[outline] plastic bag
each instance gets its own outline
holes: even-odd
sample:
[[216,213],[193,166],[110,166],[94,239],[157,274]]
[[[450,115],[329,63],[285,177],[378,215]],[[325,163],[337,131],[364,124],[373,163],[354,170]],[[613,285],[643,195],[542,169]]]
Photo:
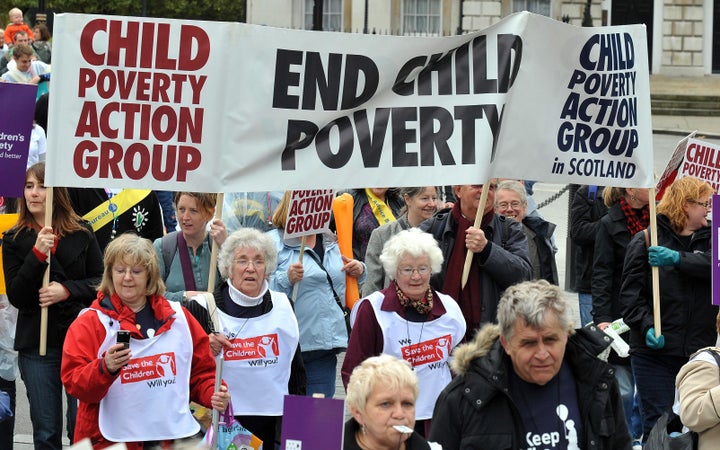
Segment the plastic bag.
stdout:
[[643,448],[646,450],[696,450],[698,447],[698,437],[696,433],[691,431],[683,432],[683,426],[678,415],[671,411],[666,411],[658,420],[650,433],[647,441]]
[[[220,414],[218,429],[218,435],[215,448],[219,450],[227,450],[231,449],[244,450],[263,450],[263,442],[240,424],[234,417],[232,403],[230,402],[224,413]],[[213,436],[213,430],[210,426],[201,444],[205,448],[211,448],[211,444]]]

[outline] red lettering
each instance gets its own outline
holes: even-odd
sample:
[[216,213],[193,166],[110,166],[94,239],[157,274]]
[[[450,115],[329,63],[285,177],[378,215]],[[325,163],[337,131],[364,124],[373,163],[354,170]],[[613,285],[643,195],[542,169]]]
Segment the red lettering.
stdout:
[[94,19],[87,24],[83,29],[81,33],[80,42],[79,46],[83,57],[89,64],[97,66],[104,65],[104,54],[95,53],[93,49],[93,40],[96,33],[106,30],[107,22],[105,19]]
[[104,106],[100,114],[100,118],[99,122],[102,135],[108,138],[116,139],[118,136],[118,128],[112,128],[110,124],[110,117],[112,113],[118,112],[120,108],[120,104],[117,102],[112,102]]
[[86,135],[90,137],[99,137],[99,130],[97,112],[97,107],[95,102],[84,102],[83,105],[76,130],[75,137],[80,137]]
[[[178,70],[191,71],[196,71],[200,69],[207,63],[210,53],[210,41],[206,32],[200,27],[189,25],[181,26]],[[192,55],[193,41],[198,49],[194,59]]]
[[178,170],[177,181],[186,181],[188,172],[196,169],[200,166],[202,159],[202,155],[198,149],[194,147],[181,145],[179,148],[180,150],[178,164]]
[[155,69],[160,69],[173,70],[177,68],[177,60],[173,59],[169,57],[170,29],[170,24],[164,23],[166,24],[159,24],[158,27],[156,51]]
[[94,85],[96,81],[96,74],[93,70],[85,68],[81,68],[79,71],[78,97],[85,97],[86,93],[86,90]]

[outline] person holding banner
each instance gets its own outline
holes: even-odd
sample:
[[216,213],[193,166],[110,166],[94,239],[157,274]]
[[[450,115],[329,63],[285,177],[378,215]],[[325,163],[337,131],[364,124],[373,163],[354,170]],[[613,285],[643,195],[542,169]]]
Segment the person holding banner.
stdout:
[[[605,187],[603,191],[603,200],[608,208],[607,214],[600,219],[595,238],[593,270],[591,282],[592,296],[592,315],[596,326],[605,331],[613,321],[622,318],[622,310],[619,297],[623,271],[623,264],[631,237],[649,226],[649,190],[645,188],[631,188]],[[634,441],[640,441],[642,434],[640,412],[634,408],[635,390],[635,382],[627,355],[620,357],[614,349],[610,354],[608,360],[613,366],[623,400],[623,405],[628,428]],[[619,335],[625,342],[630,338],[629,331]]]
[[[60,380],[62,350],[68,328],[82,309],[90,305],[95,294],[95,287],[102,277],[102,254],[90,226],[73,212],[66,189],[61,187],[53,187],[53,205],[46,205],[45,163],[38,163],[27,170],[23,199],[19,201],[18,223],[4,234],[2,256],[8,299],[19,311],[14,346],[18,352],[20,373],[27,390],[35,449],[59,449],[62,445],[63,412],[62,385]],[[68,391],[67,400],[67,433],[72,442],[75,423],[76,401]],[[39,353],[41,330],[41,308],[47,308],[47,348],[44,356]],[[53,223],[45,223],[46,207],[52,207]],[[49,284],[43,287],[43,276],[50,264]]]
[[[188,407],[190,400],[223,413],[229,403],[230,394],[224,385],[215,391],[216,364],[210,349],[208,336],[190,313],[177,302],[171,302],[163,297],[164,289],[155,252],[150,240],[128,233],[119,236],[108,245],[104,258],[105,267],[95,301],[71,324],[63,350],[61,376],[65,389],[79,400],[75,442],[88,438],[95,449],[105,448],[116,442],[124,442],[129,450],[138,450],[156,445],[165,447],[165,442],[196,435],[201,429]],[[130,333],[128,346],[118,339],[121,331]]]
[[429,431],[434,405],[439,394],[452,378],[448,364],[451,352],[465,335],[465,321],[459,306],[451,297],[433,290],[430,285],[430,275],[440,270],[442,263],[442,253],[432,235],[415,228],[399,232],[386,243],[380,258],[387,273],[391,274],[392,281],[389,286],[360,300],[355,304],[351,316],[352,330],[341,372],[346,389],[354,368],[367,358],[385,353],[407,360],[418,375],[420,391],[416,406],[416,432],[425,437]]
[[552,242],[552,238],[556,225],[545,220],[538,215],[528,215],[528,199],[525,186],[517,180],[504,180],[498,186],[495,193],[495,209],[497,213],[521,223],[523,232],[526,236],[528,244],[528,251],[533,271],[533,279],[544,279],[553,284],[558,285],[559,283],[555,254]]
[[[442,210],[421,224],[420,229],[431,233],[439,243],[444,259],[441,271],[433,275],[430,282],[433,288],[454,298],[459,304],[466,321],[466,339],[470,339],[481,324],[495,322],[497,306],[502,291],[515,283],[532,278],[532,269],[529,261],[527,240],[519,223],[494,213],[494,196],[497,185],[494,179],[486,185],[454,185],[456,202],[451,209]],[[478,210],[482,191],[485,186],[489,188],[480,229],[473,226]],[[468,249],[474,254],[467,284],[461,288],[461,278]]]
[[404,202],[395,189],[385,188],[366,188],[364,189],[353,189],[351,193],[353,197],[353,254],[355,259],[364,261],[367,247],[372,231],[378,227],[394,221],[400,214]]
[[230,235],[224,243],[218,256],[218,265],[223,278],[227,280],[213,293],[221,330],[215,330],[209,313],[211,309],[203,296],[196,296],[187,304],[187,308],[210,335],[210,344],[215,355],[223,350],[223,376],[233,394],[233,412],[240,423],[264,442],[264,448],[273,449],[276,433],[280,429],[285,395],[306,395],[306,379],[299,344],[299,329],[292,305],[285,294],[270,290],[267,283],[268,275],[273,272],[277,263],[277,251],[274,243],[268,235],[252,228],[241,228]]
[[[161,238],[155,240],[153,246],[158,256],[161,274],[167,290],[165,296],[168,300],[177,301],[188,299],[201,292],[214,291],[217,286],[208,287],[212,243],[210,237],[221,247],[228,235],[225,225],[219,218],[214,218],[216,198],[215,194],[189,192],[178,192],[175,196],[175,207],[179,224],[181,229],[167,234]],[[221,277],[217,278],[218,285]]]
[[409,187],[400,189],[400,195],[405,202],[402,215],[395,221],[380,226],[372,231],[369,239],[365,256],[365,263],[367,267],[367,276],[363,288],[362,296],[367,296],[388,286],[392,278],[384,270],[379,258],[385,243],[400,231],[419,226],[425,220],[429,219],[436,211],[439,195],[437,187],[433,186]]
[[[657,207],[657,246],[649,246],[650,238],[644,231],[635,234],[628,245],[625,259],[619,296],[624,321],[630,328],[630,343],[631,364],[642,406],[643,428],[643,439],[647,440],[650,431],[657,420],[673,402],[675,389],[675,377],[691,355],[700,348],[716,344],[715,321],[719,308],[711,304],[711,284],[712,235],[707,216],[711,209],[712,187],[707,183],[692,176],[677,179],[667,188]],[[654,326],[651,266],[657,266],[659,271],[660,317],[663,333],[657,336]]]
[[345,424],[343,450],[428,450],[433,447],[421,436],[412,430],[415,424],[415,403],[419,393],[418,379],[407,361],[390,355],[384,354],[368,358],[354,369],[347,385],[346,403],[352,416]]
[[[364,282],[366,266],[360,261],[342,256],[334,234],[320,233],[304,237],[305,245],[303,263],[299,262],[301,250],[301,238],[284,238],[290,205],[291,191],[286,191],[273,216],[273,223],[277,228],[268,232],[278,250],[278,265],[270,277],[270,289],[284,293],[293,300],[300,333],[300,345],[307,378],[307,395],[321,393],[327,398],[333,398],[335,391],[337,364],[337,353],[347,348],[348,334],[344,317],[345,313],[338,301],[345,298],[345,274]],[[297,294],[293,299],[293,288],[297,284]]]

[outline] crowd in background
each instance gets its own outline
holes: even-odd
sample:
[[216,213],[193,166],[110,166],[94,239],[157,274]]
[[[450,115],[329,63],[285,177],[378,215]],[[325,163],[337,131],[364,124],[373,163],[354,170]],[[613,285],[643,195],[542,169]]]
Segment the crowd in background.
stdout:
[[[64,429],[71,441],[89,437],[96,449],[127,441],[129,448],[148,448],[196,434],[200,427],[185,407],[191,400],[223,412],[230,399],[237,419],[271,448],[279,443],[284,394],[334,396],[339,354],[346,352],[341,374],[352,419],[346,424],[345,448],[432,448],[437,442],[445,448],[518,448],[557,434],[565,448],[641,448],[656,422],[675,402],[676,380],[680,387],[676,409],[707,445],[718,433],[719,417],[707,414],[718,379],[715,359],[697,352],[716,343],[718,308],[711,304],[711,186],[691,176],[673,181],[657,204],[657,229],[651,232],[649,190],[581,185],[571,202],[569,234],[578,258],[573,269],[582,324],[570,323],[555,260],[554,224],[543,218],[532,199],[532,181],[503,179],[476,185],[354,188],[347,191],[353,199],[352,255],[341,255],[335,228],[300,239],[284,237],[291,192],[226,193],[222,217],[216,217],[216,194],[128,189],[55,188],[52,206],[45,203],[44,169],[49,93],[38,92],[23,197],[1,199],[0,212],[19,214],[2,237],[2,257],[7,294],[0,297],[0,317],[7,333],[0,333],[0,386],[15,407],[15,379],[19,373],[27,389],[35,449],[60,449]],[[4,34],[0,71],[5,82],[50,83],[51,37],[46,24],[25,25],[21,12],[14,7]],[[170,369],[177,381],[165,392],[145,389],[124,377],[143,376],[131,367],[152,360],[159,379]],[[662,333],[654,328],[652,271],[659,271]],[[356,280],[362,294],[350,312],[344,308],[347,279]],[[12,448],[14,418],[0,421],[0,448]],[[47,309],[47,354],[39,355],[40,315]],[[608,328],[629,344],[629,356],[609,347]],[[214,386],[215,357],[224,354],[223,387]],[[114,409],[129,403],[140,413],[120,418]],[[467,283],[462,280],[468,251],[471,255]],[[45,209],[53,206],[52,223],[45,223]],[[127,347],[116,340],[126,331],[130,337]],[[479,205],[484,190],[488,201]]]

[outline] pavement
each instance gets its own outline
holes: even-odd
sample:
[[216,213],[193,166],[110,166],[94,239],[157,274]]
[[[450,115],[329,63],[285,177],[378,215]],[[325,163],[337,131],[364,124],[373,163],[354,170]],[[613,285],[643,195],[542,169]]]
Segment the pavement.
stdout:
[[[698,131],[698,137],[717,141],[720,137],[720,111],[717,117],[657,115],[652,116],[653,134],[685,136],[693,131]],[[692,77],[675,77],[650,75],[651,94],[663,95],[676,94],[720,97],[720,76]],[[542,210],[544,217],[558,225],[555,235],[559,251],[556,258],[561,280],[560,286],[564,286],[565,253],[567,230],[567,192]],[[17,406],[19,419],[23,423],[16,423],[14,450],[33,450],[31,431],[27,409],[27,399],[22,381],[18,379]],[[656,164],[662,169],[676,142],[673,137],[667,136],[659,146],[656,142]],[[538,203],[557,195],[563,185],[539,183],[535,185],[535,198]],[[344,390],[339,375],[339,370],[344,354],[339,356],[336,398],[344,398]],[[568,302],[573,308],[573,314],[579,319],[576,302]],[[68,441],[64,438],[64,448],[68,448]]]
[[[713,97],[720,98],[720,76],[684,77],[657,75],[650,75],[650,81],[651,95],[673,95]],[[698,131],[698,137],[720,138],[720,111],[717,116],[689,116],[653,115],[652,120],[653,129],[655,133],[662,133],[682,135],[686,135],[694,131]]]

